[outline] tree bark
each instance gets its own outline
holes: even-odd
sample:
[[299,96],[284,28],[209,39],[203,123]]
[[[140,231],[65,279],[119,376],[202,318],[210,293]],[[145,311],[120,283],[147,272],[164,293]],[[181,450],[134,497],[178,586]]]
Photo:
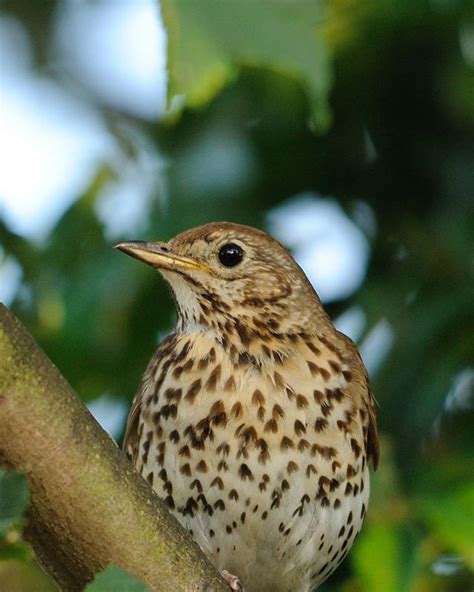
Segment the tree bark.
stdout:
[[25,472],[29,483],[31,498],[25,533],[43,567],[53,576],[62,590],[74,592],[82,589],[95,573],[110,563],[115,563],[140,579],[154,590],[165,592],[225,592],[227,588],[214,568],[144,480],[135,472],[131,464],[115,443],[94,419],[72,389],[17,319],[4,306],[0,304],[0,457],[8,465]]

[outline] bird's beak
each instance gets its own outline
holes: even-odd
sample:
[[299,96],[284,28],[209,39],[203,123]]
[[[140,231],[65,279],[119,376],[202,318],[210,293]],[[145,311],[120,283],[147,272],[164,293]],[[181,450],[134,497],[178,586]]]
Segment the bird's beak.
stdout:
[[155,268],[175,271],[198,270],[210,272],[211,271],[207,266],[188,257],[184,257],[173,253],[171,249],[167,243],[161,242],[130,241],[119,243],[113,247]]

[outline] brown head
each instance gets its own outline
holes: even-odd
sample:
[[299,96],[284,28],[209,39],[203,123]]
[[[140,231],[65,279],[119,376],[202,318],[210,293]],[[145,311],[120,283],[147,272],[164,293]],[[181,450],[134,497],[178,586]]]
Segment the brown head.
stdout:
[[172,288],[178,308],[181,328],[187,328],[192,325],[201,325],[217,329],[229,323],[236,325],[243,323],[257,331],[268,330],[275,333],[310,332],[319,330],[329,322],[311,285],[302,270],[282,245],[262,231],[246,226],[223,222],[212,223],[183,232],[168,242],[122,242],[115,247],[150,265],[161,272]]

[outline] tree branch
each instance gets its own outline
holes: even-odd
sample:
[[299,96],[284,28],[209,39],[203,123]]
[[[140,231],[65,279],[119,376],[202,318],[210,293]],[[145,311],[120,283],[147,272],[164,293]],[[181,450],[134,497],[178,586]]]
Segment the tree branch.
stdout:
[[77,591],[111,561],[139,578],[154,590],[165,592],[223,592],[228,590],[214,568],[144,480],[134,471],[132,465],[96,421],[22,325],[4,306],[0,304],[0,457],[7,464],[27,474],[31,495],[31,503],[27,516],[26,537],[32,545],[42,566],[53,576],[63,591]]

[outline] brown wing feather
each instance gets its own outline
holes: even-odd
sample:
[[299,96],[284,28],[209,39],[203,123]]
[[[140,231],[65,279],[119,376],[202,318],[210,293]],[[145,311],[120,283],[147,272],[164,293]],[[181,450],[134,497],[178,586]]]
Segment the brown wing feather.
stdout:
[[128,418],[123,443],[123,449],[130,458],[135,462],[138,454],[138,448],[140,436],[141,435],[139,429],[142,410],[142,405],[145,395],[157,389],[156,380],[156,372],[159,365],[163,358],[171,353],[176,341],[176,334],[173,333],[164,339],[153,355],[145,371],[142,382],[133,400]]
[[128,456],[135,462],[137,456],[139,439],[139,422],[141,411],[141,404],[146,385],[143,383],[135,396],[131,407],[127,422],[123,443],[123,449]]
[[365,443],[367,458],[373,461],[374,471],[378,467],[380,456],[379,440],[376,416],[376,405],[374,397],[370,388],[367,371],[357,349],[352,340],[342,333],[338,332],[338,337],[342,339],[346,347],[351,353],[350,361],[353,378],[346,389],[354,398],[359,399],[360,404],[366,412],[368,416],[368,425]]

